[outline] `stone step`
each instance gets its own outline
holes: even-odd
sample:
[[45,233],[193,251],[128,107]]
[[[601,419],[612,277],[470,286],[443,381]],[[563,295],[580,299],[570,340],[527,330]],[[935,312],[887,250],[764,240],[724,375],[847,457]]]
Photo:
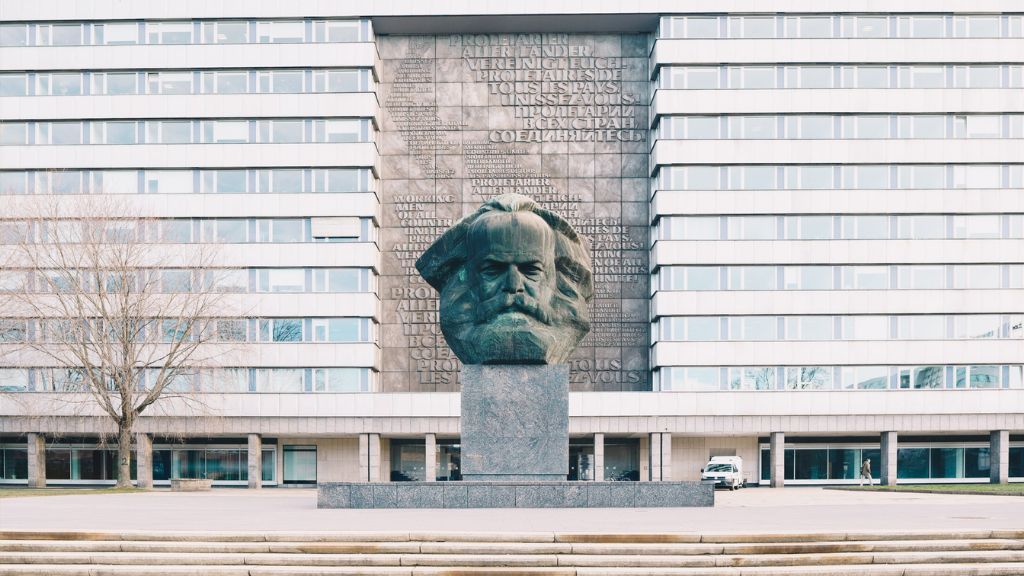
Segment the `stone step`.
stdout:
[[521,568],[393,567],[280,567],[232,566],[189,567],[173,566],[128,566],[94,565],[90,566],[44,565],[16,566],[0,565],[0,576],[265,576],[520,576],[957,576],[1019,576],[1024,573],[1024,564],[1015,563],[977,564],[865,565],[784,567],[718,568],[552,568],[525,569]]
[[690,555],[811,554],[874,552],[906,552],[996,550],[1024,550],[1024,540],[999,539],[975,540],[913,540],[743,544],[739,543],[713,544],[633,544],[482,542],[239,542],[86,541],[14,540],[0,541],[0,552],[80,552],[191,553],[196,552],[230,554],[507,554],[660,555]]
[[663,544],[668,543],[689,544],[843,542],[872,541],[1024,539],[1024,529],[1018,530],[926,531],[897,531],[751,534],[649,533],[627,533],[605,534],[549,532],[511,533],[467,532],[244,532],[168,532],[146,531],[103,532],[89,531],[73,532],[65,531],[0,531],[0,540],[109,541],[220,542],[332,542],[417,542],[540,543]]
[[40,552],[0,553],[0,565],[58,564],[65,565],[112,565],[217,566],[240,565],[263,566],[347,566],[379,567],[384,566],[521,567],[631,567],[654,568],[699,567],[703,568],[773,566],[970,563],[993,563],[1024,562],[1024,551],[977,551],[943,552],[918,552],[758,555],[547,555],[495,554],[486,555],[466,554],[459,555],[443,554],[228,554],[202,553]]

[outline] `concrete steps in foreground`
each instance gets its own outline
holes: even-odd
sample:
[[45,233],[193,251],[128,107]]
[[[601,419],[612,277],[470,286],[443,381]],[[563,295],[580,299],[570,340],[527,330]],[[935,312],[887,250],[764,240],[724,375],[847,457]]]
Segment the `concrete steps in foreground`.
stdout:
[[133,575],[293,576],[304,575],[534,575],[667,575],[748,576],[761,575],[952,576],[1024,576],[1024,529],[1017,531],[774,534],[705,534],[671,533],[637,534],[523,533],[462,533],[354,532],[262,533],[168,532],[0,532],[0,575],[94,576]]

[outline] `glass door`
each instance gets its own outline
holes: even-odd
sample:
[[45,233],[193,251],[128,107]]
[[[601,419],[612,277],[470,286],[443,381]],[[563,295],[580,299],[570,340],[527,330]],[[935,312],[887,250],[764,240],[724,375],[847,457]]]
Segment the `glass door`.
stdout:
[[283,449],[283,484],[299,485],[316,484],[317,480],[316,446],[285,445]]

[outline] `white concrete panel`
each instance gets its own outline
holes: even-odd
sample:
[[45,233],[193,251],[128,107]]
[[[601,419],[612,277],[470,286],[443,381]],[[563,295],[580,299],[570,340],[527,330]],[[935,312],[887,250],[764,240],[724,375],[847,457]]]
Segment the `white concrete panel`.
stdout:
[[1019,162],[1024,160],[1024,148],[1018,140],[993,139],[933,139],[923,140],[901,139],[871,140],[782,140],[660,140],[655,143],[652,153],[650,168],[652,173],[663,165],[708,164],[836,164],[995,163]]
[[230,168],[242,166],[249,167],[375,167],[378,159],[376,146],[373,142],[361,143],[263,144],[154,144],[132,145],[55,145],[6,147],[0,161],[0,169],[95,168]]
[[161,45],[4,47],[5,58],[0,61],[0,70],[81,70],[186,69],[193,70],[227,68],[357,68],[369,68],[375,65],[377,53],[373,43],[355,43],[238,44],[202,45]]
[[1001,340],[912,340],[870,341],[797,341],[742,342],[659,342],[652,347],[651,362],[653,366],[766,366],[901,365],[1000,364],[1021,363],[1024,341],[1017,339]]
[[[28,3],[17,2],[6,8],[0,20],[82,20],[160,18],[169,19],[260,17],[264,18],[305,16],[310,17],[408,16],[457,15],[524,15],[593,14],[646,14],[723,13],[727,12],[756,13],[798,12],[821,13],[822,6],[819,0],[776,0],[768,4],[762,0],[694,0],[684,3],[674,0],[605,0],[583,3],[578,0],[521,0],[512,3],[504,2],[481,3],[477,0],[435,0],[426,4],[420,0],[373,0],[357,3],[340,3],[334,0],[306,0],[301,3],[301,14],[297,14],[296,5],[264,0],[225,0],[214,3],[202,0],[187,0],[135,3],[125,3],[115,0],[82,0],[70,4],[62,0],[42,0]],[[833,0],[827,5],[830,11],[860,13],[965,12],[976,13],[1008,11],[1007,0],[904,0],[897,4],[881,0]]]
[[891,214],[908,213],[917,214],[1024,213],[1024,189],[892,189],[878,190],[836,189],[827,190],[660,190],[655,192],[652,202],[651,217],[671,215],[786,214]]
[[[755,64],[766,63],[806,63],[810,60],[817,64],[830,63],[952,63],[1007,62],[1007,55],[1024,53],[1024,39],[959,38],[955,39],[860,38],[796,39],[732,39],[661,39],[656,42],[651,57],[652,67],[675,64],[688,65],[701,65],[725,63]],[[836,10],[830,4],[829,11]]]
[[682,481],[696,481],[700,479],[700,473],[712,455],[719,456],[735,455],[743,458],[744,478],[749,482],[755,482],[759,477],[759,467],[760,461],[757,437],[693,437],[674,434],[672,438],[672,452],[673,480]]
[[27,119],[41,120],[82,119],[208,118],[327,117],[376,118],[379,108],[376,93],[271,94],[135,95],[45,96],[5,97],[0,108],[0,120]]
[[854,314],[945,314],[962,313],[991,314],[1024,312],[1024,290],[1016,289],[986,290],[843,290],[819,291],[660,291],[652,298],[652,317],[691,315],[763,315]]
[[1004,239],[962,240],[894,240],[760,241],[657,241],[652,248],[651,267],[676,264],[813,264],[990,263],[1020,263],[1024,254],[1024,240]]
[[943,113],[1024,112],[1024,91],[1017,89],[787,89],[731,90],[669,90],[659,89],[654,96],[651,109],[651,119],[659,115],[775,113]]

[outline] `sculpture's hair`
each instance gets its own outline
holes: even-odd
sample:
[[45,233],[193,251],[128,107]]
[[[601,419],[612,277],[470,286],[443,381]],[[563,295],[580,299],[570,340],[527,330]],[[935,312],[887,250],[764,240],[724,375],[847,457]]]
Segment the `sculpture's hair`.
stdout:
[[[574,348],[590,329],[590,316],[588,304],[593,297],[593,277],[589,243],[562,217],[541,207],[531,198],[516,194],[506,194],[489,199],[476,211],[460,220],[433,243],[416,262],[417,269],[426,281],[441,294],[442,308],[448,311],[447,318],[442,317],[442,328],[460,326],[468,327],[472,323],[478,302],[468,277],[467,265],[469,257],[469,232],[480,217],[493,212],[527,212],[540,216],[555,234],[555,289],[552,293],[551,312],[551,325],[570,325],[580,334],[576,342],[564,343]],[[455,348],[457,344],[450,338],[449,344]]]

